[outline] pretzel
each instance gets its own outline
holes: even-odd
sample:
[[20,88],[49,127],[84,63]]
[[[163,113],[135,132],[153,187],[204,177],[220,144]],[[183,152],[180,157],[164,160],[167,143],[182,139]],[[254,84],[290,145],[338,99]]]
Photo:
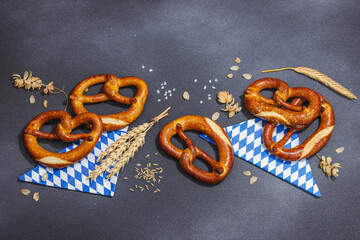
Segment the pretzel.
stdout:
[[[246,108],[254,115],[262,119],[286,125],[291,126],[295,129],[303,129],[305,125],[310,123],[319,116],[320,112],[321,103],[319,95],[314,91],[308,88],[299,87],[293,88],[289,88],[288,84],[276,78],[264,78],[254,81],[244,92],[244,103]],[[287,100],[295,97],[299,97],[306,100],[309,104],[308,107],[300,106],[296,106],[286,102]],[[273,99],[263,97],[259,92],[265,89],[277,89],[273,96]]]
[[[99,116],[93,113],[86,113],[79,115],[72,119],[68,113],[63,111],[47,111],[35,117],[29,122],[24,131],[24,141],[25,147],[31,156],[37,161],[43,165],[58,168],[67,166],[76,162],[90,153],[95,146],[101,135],[103,129],[101,120]],[[37,137],[49,139],[59,139],[66,142],[82,139],[84,140],[79,146],[72,150],[64,153],[56,153],[46,150],[40,146],[37,140]],[[40,131],[40,128],[47,122],[56,119],[60,119],[60,123],[56,126],[56,133],[45,133]],[[90,133],[70,134],[73,129],[86,122],[90,122],[92,126],[92,130]]]
[[[289,149],[284,149],[284,146],[286,143],[296,131],[298,129],[291,128],[291,126],[289,130],[281,140],[277,143],[273,141],[273,132],[277,124],[273,122],[267,122],[264,127],[263,132],[263,137],[264,143],[271,153],[276,156],[282,159],[289,161],[299,160],[305,158],[307,158],[317,153],[329,140],[332,134],[335,122],[334,112],[329,102],[322,96],[318,94],[321,100],[320,123],[317,130],[308,138],[301,144],[293,148]],[[303,99],[296,99],[290,103],[293,105],[300,106],[307,100]]]
[[[161,146],[167,154],[179,160],[180,164],[184,171],[193,177],[203,182],[210,184],[215,184],[220,182],[228,175],[232,168],[233,162],[233,152],[230,140],[223,128],[215,122],[207,118],[193,115],[189,115],[178,118],[166,125],[160,132],[159,138]],[[218,147],[219,153],[219,161],[215,160],[202,150],[194,146],[191,140],[183,132],[187,130],[195,130],[204,133],[212,139]],[[193,162],[197,157],[201,158],[211,166],[213,170],[212,172],[206,172],[194,166]],[[173,145],[170,140],[176,133],[184,140],[188,147],[187,149],[181,150]]]
[[[97,103],[112,100],[124,104],[131,105],[128,109],[119,113],[108,115],[99,115],[103,123],[104,130],[111,130],[120,129],[135,121],[142,111],[148,94],[148,88],[146,83],[142,79],[135,77],[130,77],[118,78],[111,74],[96,75],[83,80],[74,88],[70,97],[72,108],[75,115],[78,115],[89,111],[84,108],[84,103]],[[128,86],[134,86],[138,88],[135,97],[127,97],[123,96],[118,93],[120,87],[125,87]],[[96,95],[84,95],[84,91],[95,84],[99,84],[104,82],[103,92]]]

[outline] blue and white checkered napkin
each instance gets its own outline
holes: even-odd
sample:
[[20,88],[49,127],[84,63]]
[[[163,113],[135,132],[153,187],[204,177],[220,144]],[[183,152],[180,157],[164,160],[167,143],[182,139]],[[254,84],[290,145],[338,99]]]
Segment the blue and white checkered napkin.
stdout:
[[[224,128],[230,138],[233,148],[234,154],[239,157],[280,178],[318,197],[321,196],[319,189],[315,181],[309,164],[306,158],[298,161],[291,161],[291,162],[282,160],[272,155],[267,149],[262,140],[262,130],[265,125],[266,121],[260,119],[260,118],[256,118],[235,125]],[[273,138],[276,142],[283,138],[288,129],[284,125],[279,125],[274,129]],[[283,147],[288,148],[292,148],[300,144],[300,140],[296,132]],[[201,137],[211,141],[212,140],[202,133]]]
[[[98,142],[90,154],[74,164],[70,165],[70,166],[58,169],[39,165],[34,168],[20,177],[20,181],[30,182],[48,186],[96,194],[113,197],[118,176],[118,173],[110,179],[105,178],[107,174],[106,172],[99,176],[96,180],[92,181],[86,177],[91,173],[89,172],[95,169],[96,165],[101,164],[95,162],[101,152],[118,139],[119,139],[121,135],[126,134],[128,127],[119,130],[103,132]],[[80,144],[80,140],[75,142],[59,152],[62,153],[72,150]],[[45,172],[49,175],[46,181],[41,180],[42,176]]]

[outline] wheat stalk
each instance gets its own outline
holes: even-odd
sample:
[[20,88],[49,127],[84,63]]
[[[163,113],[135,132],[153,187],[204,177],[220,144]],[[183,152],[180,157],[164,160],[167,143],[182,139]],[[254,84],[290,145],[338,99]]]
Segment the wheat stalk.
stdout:
[[145,136],[147,132],[152,126],[163,118],[168,116],[169,107],[159,115],[152,119],[151,123],[145,123],[136,127],[132,128],[128,133],[122,136],[116,141],[109,146],[106,150],[99,155],[97,162],[102,160],[101,164],[94,170],[89,174],[87,178],[94,180],[114,164],[114,166],[109,172],[106,178],[110,178],[120,171],[131,159],[133,157],[140,147],[142,147],[145,142]]
[[306,67],[298,67],[294,68],[290,67],[285,68],[275,69],[262,71],[262,73],[278,71],[287,70],[292,70],[298,73],[305,75],[322,83],[326,86],[330,88],[348,98],[354,100],[358,99],[357,98],[354,94],[340,84],[324,74],[314,69]]

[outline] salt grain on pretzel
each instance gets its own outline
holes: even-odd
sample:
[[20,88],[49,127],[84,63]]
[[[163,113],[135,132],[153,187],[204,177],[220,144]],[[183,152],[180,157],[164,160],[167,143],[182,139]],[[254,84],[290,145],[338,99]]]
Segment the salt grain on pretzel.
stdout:
[[[101,135],[103,128],[102,122],[99,116],[93,113],[87,113],[81,114],[74,118],[72,118],[66,111],[50,111],[40,114],[30,121],[24,131],[24,141],[25,147],[33,159],[44,165],[58,168],[67,166],[76,162],[90,153],[96,144]],[[46,150],[40,146],[37,139],[39,137],[49,139],[59,139],[66,142],[75,141],[80,139],[84,140],[79,146],[72,150],[64,153],[56,153]],[[40,131],[40,129],[45,123],[56,119],[60,119],[60,122],[57,126],[56,133],[45,133]],[[92,126],[92,131],[89,133],[71,134],[72,130],[82,124],[90,122]]]
[[[188,174],[201,181],[210,184],[215,184],[220,182],[228,175],[232,168],[233,162],[233,152],[230,140],[223,128],[215,122],[210,119],[204,117],[192,115],[188,115],[179,118],[166,125],[161,131],[159,137],[161,147],[171,156],[179,160],[181,166]],[[202,150],[196,147],[194,147],[192,142],[183,132],[187,130],[195,130],[204,133],[212,139],[218,147],[219,153],[219,161],[215,160]],[[201,158],[211,166],[213,170],[212,172],[206,172],[194,166],[193,162],[197,157]],[[180,150],[171,143],[171,138],[175,135],[179,135],[181,139],[189,146],[184,150]]]
[[[144,80],[136,77],[128,77],[118,78],[111,74],[106,74],[102,75],[96,75],[88,78],[82,81],[75,87],[70,96],[71,103],[73,111],[77,115],[88,112],[84,107],[84,103],[97,103],[111,100],[131,106],[126,110],[116,114],[106,115],[98,115],[100,116],[104,126],[104,130],[113,130],[120,129],[135,121],[142,111],[148,94],[148,87]],[[138,89],[135,97],[126,97],[119,94],[119,87],[134,86]],[[92,86],[100,83],[104,83],[103,92],[96,95],[84,95],[85,90]]]

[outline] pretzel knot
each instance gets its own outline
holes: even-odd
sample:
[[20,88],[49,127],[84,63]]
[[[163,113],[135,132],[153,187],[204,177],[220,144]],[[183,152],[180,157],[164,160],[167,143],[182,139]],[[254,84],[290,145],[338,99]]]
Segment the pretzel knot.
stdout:
[[[329,140],[333,131],[335,120],[333,109],[328,101],[322,96],[316,92],[310,89],[301,87],[295,88],[291,88],[284,82],[278,79],[272,78],[264,78],[254,82],[245,90],[244,95],[245,107],[254,115],[267,121],[263,130],[263,140],[265,145],[273,155],[288,161],[298,160],[312,156],[320,150]],[[320,123],[318,129],[308,138],[302,144],[290,149],[284,149],[286,143],[296,131],[303,130],[314,121],[314,120],[320,116]],[[290,129],[278,143],[273,142],[273,131],[278,123],[285,125]],[[261,96],[260,91],[268,88],[277,89],[272,99]],[[302,105],[307,102],[307,107]],[[289,103],[287,101],[291,99],[293,100]]]
[[[165,152],[171,156],[179,160],[180,165],[183,169],[186,172],[193,177],[203,182],[210,184],[215,184],[220,182],[228,175],[232,168],[233,162],[233,152],[230,140],[223,128],[215,122],[207,118],[193,115],[187,115],[189,116],[184,116],[173,121],[166,125],[161,131],[159,137],[160,143]],[[187,135],[183,132],[187,130],[193,130],[204,133],[212,139],[218,147],[219,155],[219,161],[215,160],[202,150],[194,146],[191,140],[186,136]],[[211,166],[213,171],[209,172],[204,171],[194,166],[193,163],[196,158],[201,158]],[[178,135],[187,144],[188,148],[181,150],[173,145],[170,140],[174,135]]]
[[[119,113],[107,115],[100,115],[105,130],[116,130],[124,127],[135,121],[142,111],[148,94],[148,87],[144,80],[136,77],[128,77],[118,78],[111,74],[106,74],[102,75],[96,75],[83,80],[74,88],[70,97],[73,112],[77,115],[88,112],[84,107],[84,103],[88,104],[91,103],[97,103],[112,100],[123,104],[130,105],[128,109]],[[119,87],[134,86],[137,88],[137,94],[133,97],[126,97],[119,94]],[[103,82],[103,92],[96,95],[84,95],[85,90],[92,86]]]
[[[314,91],[308,88],[299,87],[295,88],[289,88],[288,84],[276,78],[264,78],[254,81],[244,92],[244,103],[246,108],[254,115],[262,119],[290,126],[296,129],[303,129],[305,124],[306,125],[310,123],[319,116],[320,112],[321,104],[319,95]],[[308,107],[296,106],[287,103],[287,99],[298,97],[305,99],[309,103]],[[274,94],[272,99],[263,97],[259,92],[265,89],[278,89]]]
[[[68,113],[63,111],[49,111],[40,114],[31,120],[26,127],[24,131],[24,141],[25,147],[29,153],[35,160],[44,165],[58,168],[67,166],[76,162],[90,153],[100,138],[103,128],[102,122],[99,116],[93,113],[86,113],[79,115],[72,119]],[[56,153],[46,150],[40,146],[37,139],[39,137],[49,139],[59,139],[66,142],[80,140],[78,139],[83,139],[83,141],[79,146],[72,150],[64,153]],[[40,131],[40,129],[46,122],[60,118],[60,122],[56,128],[56,133],[45,133]],[[84,123],[91,123],[92,127],[92,131],[89,133],[71,134],[72,130]]]

